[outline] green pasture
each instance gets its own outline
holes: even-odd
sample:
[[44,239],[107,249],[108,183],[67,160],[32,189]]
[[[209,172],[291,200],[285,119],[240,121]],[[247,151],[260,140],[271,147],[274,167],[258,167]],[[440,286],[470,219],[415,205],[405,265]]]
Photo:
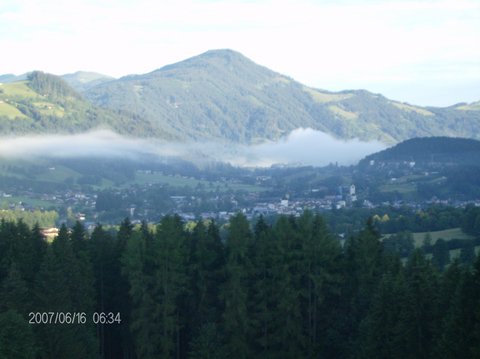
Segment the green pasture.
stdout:
[[267,190],[267,188],[260,186],[235,183],[227,183],[215,181],[211,182],[178,175],[167,175],[160,173],[153,173],[135,172],[135,180],[128,183],[128,185],[133,184],[145,185],[150,184],[165,184],[174,187],[186,187],[195,188],[199,186],[203,187],[204,190],[209,190],[214,191],[218,187],[221,191],[225,191],[229,189],[236,191],[237,190],[243,190],[251,192],[258,192]]
[[474,237],[465,233],[459,228],[453,228],[447,230],[428,232],[421,232],[413,233],[414,243],[415,247],[421,247],[427,233],[430,233],[433,245],[437,240],[441,238],[447,241],[454,239],[474,239]]

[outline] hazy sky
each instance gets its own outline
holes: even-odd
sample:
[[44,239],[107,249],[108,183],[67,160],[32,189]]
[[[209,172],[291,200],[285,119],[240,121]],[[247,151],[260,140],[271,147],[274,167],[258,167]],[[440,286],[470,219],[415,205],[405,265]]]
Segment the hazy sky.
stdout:
[[256,62],[311,86],[331,90],[364,88],[394,99],[422,105],[449,105],[462,101],[480,100],[480,0],[437,1],[371,0],[362,1],[348,0],[245,0],[223,1],[209,0],[0,0],[0,74],[9,73],[19,74],[37,69],[57,74],[69,73],[79,70],[95,71],[117,77],[133,73],[144,73],[211,49],[230,48],[239,51]]

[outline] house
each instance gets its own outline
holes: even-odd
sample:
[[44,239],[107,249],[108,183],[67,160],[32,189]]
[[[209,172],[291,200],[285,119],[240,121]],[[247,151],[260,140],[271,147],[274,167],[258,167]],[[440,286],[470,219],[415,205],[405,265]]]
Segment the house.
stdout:
[[55,227],[47,227],[49,228],[44,228],[40,229],[40,232],[46,241],[51,241],[56,237],[57,237],[59,233],[59,229]]

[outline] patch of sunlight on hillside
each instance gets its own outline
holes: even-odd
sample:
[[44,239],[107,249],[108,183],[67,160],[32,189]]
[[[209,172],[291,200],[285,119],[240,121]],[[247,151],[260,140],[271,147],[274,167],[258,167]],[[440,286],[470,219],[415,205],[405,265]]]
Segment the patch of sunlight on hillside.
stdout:
[[358,119],[358,113],[347,111],[335,105],[330,105],[328,108],[330,111],[339,116],[345,119],[351,120],[355,120]]
[[10,97],[26,97],[33,98],[38,97],[38,94],[28,86],[26,81],[19,81],[21,82],[16,82],[4,84],[1,85],[0,88],[5,96]]
[[0,100],[0,116],[5,116],[11,119],[20,118],[25,118],[27,117],[14,106]]
[[431,112],[427,110],[414,106],[403,103],[395,102],[391,102],[391,104],[400,109],[404,111],[410,112],[414,112],[424,116],[432,116],[435,115]]
[[454,239],[474,239],[474,237],[465,233],[459,228],[454,228],[446,230],[429,232],[420,232],[413,233],[414,242],[416,247],[423,245],[423,241],[427,233],[431,233],[430,234],[432,240],[432,244],[435,244],[436,241],[441,238],[447,241]]
[[308,87],[304,87],[303,90],[309,94],[315,102],[321,103],[338,102],[352,97],[354,95],[352,94],[347,94],[349,93],[342,94],[338,94],[322,92]]
[[476,102],[456,107],[456,109],[466,111],[480,111],[480,101],[478,101]]
[[44,115],[48,115],[58,117],[62,117],[66,114],[65,113],[64,109],[57,105],[53,104],[49,102],[34,102],[33,104],[37,110]]

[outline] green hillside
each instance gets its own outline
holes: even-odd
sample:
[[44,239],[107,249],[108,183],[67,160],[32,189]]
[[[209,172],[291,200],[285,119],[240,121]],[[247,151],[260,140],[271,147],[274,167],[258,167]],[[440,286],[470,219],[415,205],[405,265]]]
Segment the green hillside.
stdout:
[[480,141],[471,139],[440,137],[427,137],[407,140],[385,150],[368,156],[358,163],[358,181],[363,182],[363,186],[372,188],[371,196],[378,200],[396,199],[411,200],[428,200],[432,198],[466,200],[480,197]]
[[76,133],[98,128],[110,128],[120,133],[126,133],[139,136],[149,133],[154,135],[158,133],[144,120],[116,111],[98,108],[86,100],[59,77],[41,72],[31,72],[26,80],[0,84],[0,134],[5,135],[14,135],[38,133]]
[[441,137],[430,137],[426,138],[415,138],[404,141],[394,146],[380,152],[368,156],[360,162],[360,165],[367,165],[372,160],[377,161],[392,162],[411,161],[430,164],[439,163],[446,165],[454,164],[455,166],[462,165],[479,165],[480,151],[480,141],[472,139]]
[[480,139],[480,108],[478,103],[462,104],[445,108],[421,107],[390,100],[381,95],[362,90],[331,92],[308,87],[257,64],[233,50],[212,50],[200,55],[143,75],[131,75],[116,80],[97,73],[79,72],[58,77],[37,72],[24,76],[2,75],[0,83],[0,134],[52,133],[75,133],[98,127],[107,127],[120,133],[143,137],[154,137],[172,140],[218,140],[242,143],[258,143],[267,139],[275,140],[299,127],[316,129],[343,139],[379,140],[390,145],[413,137],[432,136],[468,137]]
[[341,138],[359,138],[363,140],[375,139],[387,143],[395,143],[409,138],[421,136],[458,136],[480,138],[480,112],[476,105],[444,108],[424,108],[390,100],[380,95],[361,90],[334,93],[307,87],[287,77],[256,64],[239,53],[229,50],[213,50],[178,63],[170,65],[144,75],[129,76],[93,87],[85,93],[88,99],[99,106],[131,112],[159,127],[168,131],[173,137],[196,139],[226,139],[231,141],[253,143],[263,139],[276,139],[298,127],[308,127],[329,133]]

